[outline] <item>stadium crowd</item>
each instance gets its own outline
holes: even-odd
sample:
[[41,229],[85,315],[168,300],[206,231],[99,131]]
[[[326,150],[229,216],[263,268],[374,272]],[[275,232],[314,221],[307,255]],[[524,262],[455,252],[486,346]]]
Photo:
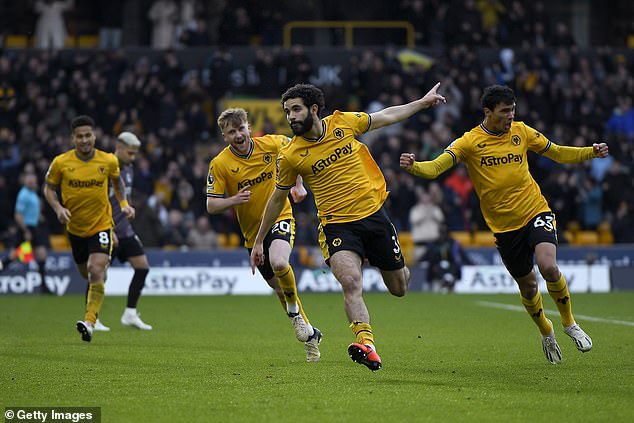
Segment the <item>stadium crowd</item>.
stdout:
[[[399,231],[417,231],[410,220],[410,210],[420,203],[434,215],[449,231],[486,229],[473,188],[462,166],[429,183],[399,170],[398,157],[402,151],[415,152],[419,161],[435,158],[451,141],[483,119],[479,99],[483,87],[496,83],[512,86],[518,99],[516,120],[524,121],[561,145],[585,146],[602,139],[610,146],[611,158],[566,167],[534,155],[529,156],[532,171],[562,226],[575,222],[583,229],[596,229],[603,221],[610,224],[616,243],[634,242],[634,64],[633,58],[605,47],[590,51],[578,48],[566,26],[539,15],[526,19],[525,2],[515,1],[505,8],[495,1],[469,1],[457,29],[433,19],[452,10],[444,2],[401,1],[401,8],[417,25],[417,43],[440,47],[435,57],[417,56],[415,61],[402,58],[397,47],[358,49],[347,53],[349,76],[341,85],[323,87],[328,99],[327,112],[335,109],[373,112],[387,106],[414,100],[436,81],[442,81],[441,90],[448,103],[423,112],[399,124],[363,136],[386,177],[390,196],[386,205]],[[231,211],[221,216],[208,217],[205,210],[205,182],[209,160],[225,147],[215,123],[218,99],[243,95],[276,98],[289,86],[307,80],[317,66],[300,46],[288,50],[262,47],[254,49],[252,66],[261,83],[246,89],[236,87],[230,77],[235,65],[230,48],[211,50],[205,69],[186,69],[177,51],[166,50],[157,61],[145,56],[126,57],[121,50],[76,51],[69,55],[54,51],[7,50],[0,52],[0,232],[6,236],[12,227],[14,201],[23,173],[36,173],[41,184],[52,157],[70,148],[68,122],[79,113],[92,116],[98,124],[98,148],[113,152],[116,135],[124,129],[138,134],[144,145],[137,161],[133,201],[137,211],[134,226],[147,247],[182,246],[215,248],[219,242],[212,234],[240,233]],[[311,198],[297,205],[297,245],[317,245],[316,219]],[[239,19],[222,20],[218,30],[220,39],[231,39],[240,30],[226,25],[240,23]],[[63,230],[47,206],[44,211],[52,234]]]

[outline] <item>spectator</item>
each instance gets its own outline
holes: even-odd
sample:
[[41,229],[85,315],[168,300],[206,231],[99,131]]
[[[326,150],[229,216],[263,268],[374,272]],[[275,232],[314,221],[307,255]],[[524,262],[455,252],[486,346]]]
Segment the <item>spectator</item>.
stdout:
[[178,16],[178,8],[175,2],[171,0],[156,0],[149,9],[148,14],[149,19],[152,21],[153,25],[151,42],[151,46],[156,49],[167,49],[173,47],[173,43],[175,31],[175,26]]
[[46,0],[44,1],[36,1],[34,7],[36,12],[39,16],[37,21],[35,30],[36,42],[36,47],[42,49],[59,49],[63,48],[66,37],[66,26],[63,13],[74,6],[74,0],[57,1],[55,0]]
[[211,229],[208,217],[203,215],[197,218],[195,226],[190,229],[187,238],[187,244],[190,248],[197,249],[214,249],[218,248],[218,235]]
[[444,221],[444,216],[440,207],[432,201],[431,196],[419,185],[416,189],[416,194],[418,201],[410,210],[409,215],[409,219],[412,237],[415,244],[414,255],[414,261],[417,262],[422,258],[426,251],[428,246],[439,239]]
[[121,47],[122,35],[124,0],[99,0],[99,21],[100,25],[99,34],[99,47],[105,49],[117,49]]
[[462,265],[472,264],[469,258],[458,241],[452,238],[445,226],[441,226],[438,239],[429,245],[429,248],[421,260],[428,264],[427,271],[427,281],[431,286],[431,290],[435,292],[443,292],[448,293],[453,292],[455,285],[461,278]]

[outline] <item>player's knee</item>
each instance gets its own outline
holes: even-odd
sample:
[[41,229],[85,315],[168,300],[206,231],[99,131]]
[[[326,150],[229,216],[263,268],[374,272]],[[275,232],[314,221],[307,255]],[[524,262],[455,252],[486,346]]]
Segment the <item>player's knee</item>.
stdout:
[[559,279],[560,273],[558,266],[554,263],[543,266],[544,267],[540,266],[539,268],[542,276],[546,281],[556,281]]
[[388,287],[389,293],[397,297],[402,297],[405,295],[407,291],[407,287],[403,284],[395,284],[397,285],[390,286]]
[[538,289],[538,285],[536,280],[532,280],[528,281],[524,281],[518,285],[522,296],[523,297],[527,299],[531,299],[535,297],[537,295]]
[[393,274],[387,282],[386,285],[388,287],[388,291],[394,296],[401,297],[405,295],[408,289],[411,274],[408,268],[404,267],[401,271]]
[[283,258],[270,257],[270,260],[271,266],[274,272],[281,272],[285,270],[288,266],[289,265],[288,261]]
[[91,283],[96,282],[103,282],[105,278],[105,266],[98,263],[93,264],[89,264],[87,268],[88,279]]
[[346,297],[358,295],[362,295],[362,283],[360,275],[359,276],[351,274],[348,274],[340,277],[339,281],[342,287],[343,292]]

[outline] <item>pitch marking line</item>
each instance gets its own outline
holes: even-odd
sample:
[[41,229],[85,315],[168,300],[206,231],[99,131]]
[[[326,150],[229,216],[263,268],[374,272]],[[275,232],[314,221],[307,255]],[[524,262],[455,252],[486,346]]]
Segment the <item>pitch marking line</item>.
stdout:
[[[634,327],[634,322],[628,321],[609,319],[578,314],[574,315],[584,320],[611,324],[629,326]],[[492,308],[496,308],[514,311],[526,312],[524,307],[506,304],[484,301],[476,301],[479,305]],[[549,313],[557,313],[559,312],[549,309],[545,309]]]

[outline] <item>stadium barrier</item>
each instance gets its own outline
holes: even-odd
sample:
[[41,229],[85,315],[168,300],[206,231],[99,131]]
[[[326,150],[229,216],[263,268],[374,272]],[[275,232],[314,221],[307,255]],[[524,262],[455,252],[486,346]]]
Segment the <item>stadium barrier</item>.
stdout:
[[409,48],[415,47],[415,29],[411,22],[407,21],[291,21],[284,24],[283,31],[283,48],[290,48],[292,45],[292,34],[294,30],[301,29],[309,29],[313,31],[327,29],[344,29],[344,44],[345,48],[351,48],[355,46],[354,35],[355,30],[364,29],[382,30],[399,29],[405,31],[405,45]]
[[[229,251],[163,251],[147,250],[151,267],[143,295],[265,295],[273,293],[259,274],[252,275],[247,253],[242,248]],[[606,292],[616,290],[634,290],[634,245],[599,249],[560,247],[558,253],[560,267],[569,283],[572,292]],[[456,293],[517,293],[513,281],[502,265],[499,256],[494,248],[466,249],[475,266],[463,266],[462,279],[456,285]],[[84,294],[86,282],[81,278],[69,253],[52,253],[47,260],[47,274],[45,282],[50,290],[58,295],[75,294]],[[309,267],[301,265],[296,248],[291,260],[295,270],[299,292],[340,292],[340,286],[323,262],[314,260],[315,266]],[[25,294],[36,294],[40,292],[41,282],[36,264],[32,262],[28,265],[14,263],[0,274],[0,295]],[[126,295],[133,271],[129,266],[115,262],[109,270],[106,291],[108,295]],[[380,273],[375,268],[367,267],[364,271],[364,291],[369,292],[386,292]],[[425,266],[421,264],[410,267],[413,276],[409,287],[412,292],[430,290]],[[305,251],[313,260],[316,255],[314,251]]]

